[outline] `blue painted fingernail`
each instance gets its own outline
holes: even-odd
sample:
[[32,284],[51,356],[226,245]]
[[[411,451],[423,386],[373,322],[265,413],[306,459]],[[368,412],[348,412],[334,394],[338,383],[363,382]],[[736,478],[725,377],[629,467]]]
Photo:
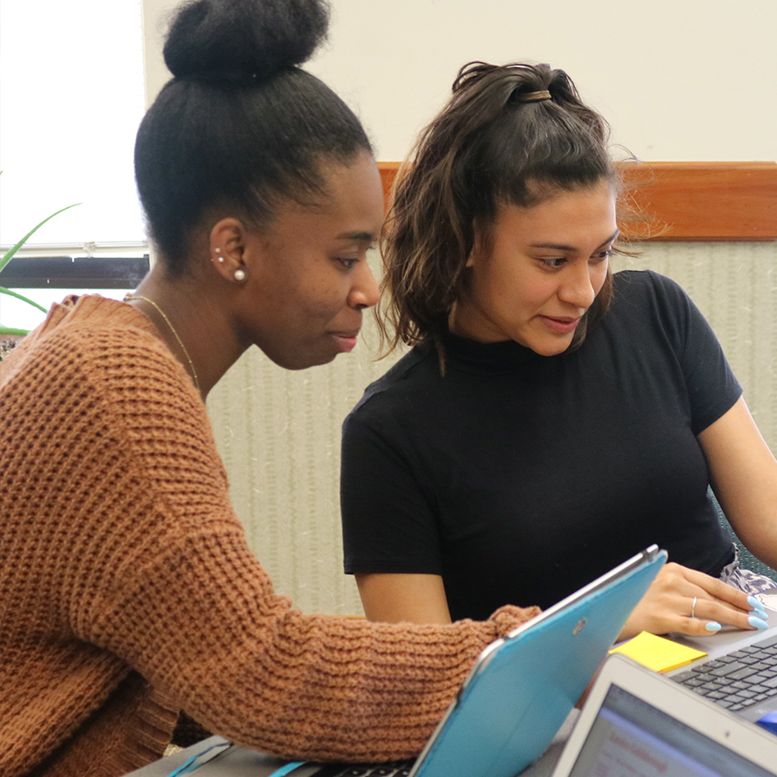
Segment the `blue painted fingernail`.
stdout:
[[710,632],[717,632],[721,630],[721,624],[717,622],[711,621],[705,624],[705,629]]
[[768,620],[768,616],[764,610],[754,609],[747,613],[751,616],[758,617],[764,620]]
[[748,623],[753,627],[759,630],[763,630],[768,627],[768,623],[760,618],[755,616],[748,617]]
[[754,596],[750,595],[747,599],[748,604],[753,608],[758,608],[763,609],[763,604]]

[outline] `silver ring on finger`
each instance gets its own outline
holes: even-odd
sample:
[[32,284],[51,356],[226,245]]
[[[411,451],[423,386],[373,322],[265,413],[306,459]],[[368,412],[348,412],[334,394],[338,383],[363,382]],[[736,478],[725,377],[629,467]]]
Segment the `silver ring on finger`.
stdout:
[[698,598],[699,597],[694,597],[692,601],[691,611],[690,616],[691,618],[695,618],[695,610]]

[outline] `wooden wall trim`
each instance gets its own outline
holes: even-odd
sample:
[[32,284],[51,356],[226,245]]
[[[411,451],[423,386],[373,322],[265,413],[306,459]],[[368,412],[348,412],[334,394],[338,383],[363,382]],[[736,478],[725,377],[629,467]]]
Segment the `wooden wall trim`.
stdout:
[[387,210],[390,200],[391,190],[397,175],[401,162],[387,162],[378,162],[379,169],[383,186],[384,198]]
[[[777,241],[777,162],[651,162],[647,163],[625,163],[621,166],[628,199],[642,218],[626,228],[632,235],[660,241]],[[387,203],[400,163],[396,162],[380,162],[379,167]]]

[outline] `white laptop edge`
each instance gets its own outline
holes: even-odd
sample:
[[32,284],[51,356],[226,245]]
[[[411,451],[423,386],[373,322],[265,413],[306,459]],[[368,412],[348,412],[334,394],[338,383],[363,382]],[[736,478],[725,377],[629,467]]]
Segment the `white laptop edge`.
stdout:
[[553,772],[552,777],[569,777],[581,753],[609,690],[614,686],[622,689],[673,719],[691,728],[771,774],[777,775],[777,737],[739,716],[692,692],[676,683],[620,654],[613,654],[608,657],[594,683],[578,719]]

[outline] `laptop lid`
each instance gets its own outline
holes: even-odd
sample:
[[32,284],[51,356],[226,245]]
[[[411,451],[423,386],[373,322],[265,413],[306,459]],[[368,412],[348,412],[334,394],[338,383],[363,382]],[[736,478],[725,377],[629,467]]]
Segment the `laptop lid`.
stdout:
[[587,699],[579,718],[556,766],[553,777],[588,777],[592,775],[638,775],[645,777],[768,777],[777,774],[777,737],[619,654],[614,654],[608,658]]
[[583,692],[632,611],[666,560],[666,552],[652,546],[519,627],[484,650],[411,772],[411,777],[448,777],[453,773],[471,777],[513,777],[542,754]]

